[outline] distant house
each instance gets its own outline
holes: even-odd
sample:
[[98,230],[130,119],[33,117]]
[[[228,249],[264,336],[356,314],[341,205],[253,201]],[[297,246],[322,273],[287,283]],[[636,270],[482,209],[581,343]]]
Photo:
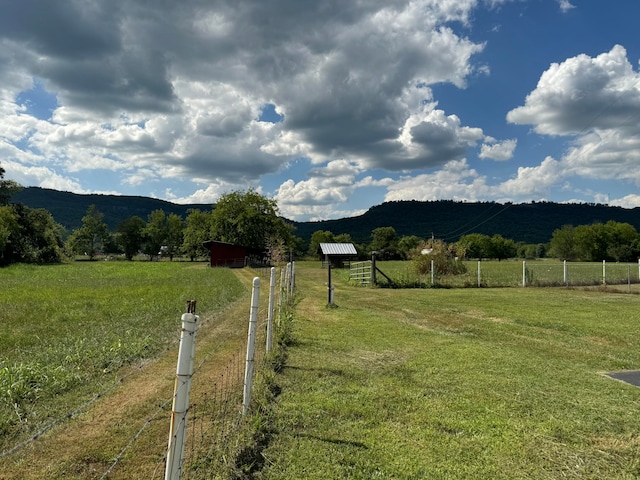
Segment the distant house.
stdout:
[[324,267],[329,261],[332,267],[343,267],[345,263],[349,264],[352,259],[357,258],[357,252],[355,246],[351,243],[320,243],[317,252],[321,257]]
[[209,240],[211,241],[204,242],[204,246],[209,249],[210,255],[210,267],[218,267],[241,268],[245,266],[264,265],[267,263],[266,258],[266,254],[263,250],[254,248],[236,245],[224,242]]

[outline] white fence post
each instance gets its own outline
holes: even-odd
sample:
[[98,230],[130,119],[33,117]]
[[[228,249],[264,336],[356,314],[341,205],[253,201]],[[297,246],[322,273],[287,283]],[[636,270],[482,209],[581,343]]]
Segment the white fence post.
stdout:
[[563,281],[566,287],[567,285],[568,287],[568,277],[567,262],[565,259],[563,262]]
[[435,264],[434,260],[432,258],[431,263],[431,286],[434,286],[435,280],[434,264]]
[[255,277],[253,281],[251,307],[249,325],[244,384],[243,399],[243,405],[242,414],[244,415],[248,412],[251,399],[251,395],[255,357],[255,345],[257,321],[259,305],[260,285],[260,281],[259,277]]
[[269,303],[268,310],[267,327],[266,350],[267,353],[271,351],[272,347],[273,324],[274,308],[276,281],[276,268],[272,266],[271,270],[270,285]]
[[478,260],[477,269],[477,286],[480,287],[481,287],[481,262],[482,261]]
[[605,285],[606,285],[606,260],[603,260],[602,263],[602,284]]
[[170,430],[165,473],[165,480],[179,480],[181,475],[186,437],[186,431],[187,415],[189,407],[189,401],[195,354],[195,339],[199,317],[195,315],[195,301],[188,301],[187,306],[187,312],[181,316],[182,326],[177,365]]
[[525,287],[527,286],[526,277],[526,260],[523,261],[522,274],[522,286]]

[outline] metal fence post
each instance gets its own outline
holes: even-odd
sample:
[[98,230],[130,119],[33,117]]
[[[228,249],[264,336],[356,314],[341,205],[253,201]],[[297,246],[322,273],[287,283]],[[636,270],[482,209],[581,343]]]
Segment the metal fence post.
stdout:
[[563,262],[563,279],[565,286],[568,286],[568,277],[567,262],[565,259]]
[[170,428],[165,475],[165,480],[179,480],[181,475],[186,437],[186,431],[187,415],[189,407],[189,400],[195,353],[195,338],[199,317],[195,315],[195,301],[188,301],[187,306],[187,312],[181,316],[182,328],[179,349]]
[[525,287],[527,286],[527,262],[528,261],[524,260],[522,262],[522,286]]
[[257,321],[259,305],[260,285],[260,280],[258,276],[253,279],[252,295],[247,348],[245,374],[244,383],[242,415],[244,415],[248,412],[250,404],[255,358],[255,345]]
[[606,285],[606,260],[603,260],[602,263],[602,284],[605,285]]
[[477,269],[477,284],[478,288],[481,287],[481,262],[482,261],[478,260]]

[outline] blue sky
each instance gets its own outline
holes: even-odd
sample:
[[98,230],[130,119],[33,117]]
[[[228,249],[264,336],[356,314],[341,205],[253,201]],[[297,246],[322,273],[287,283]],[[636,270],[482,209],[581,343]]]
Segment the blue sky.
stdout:
[[277,201],[283,216],[302,221],[354,216],[384,201],[413,200],[594,202],[633,208],[640,205],[640,46],[636,36],[640,2],[629,0],[610,2],[570,0],[335,0],[188,0],[150,4],[141,0],[70,0],[65,2],[0,0],[0,162],[8,178],[23,184],[73,192],[151,196],[179,203],[214,203],[222,193],[252,187]]

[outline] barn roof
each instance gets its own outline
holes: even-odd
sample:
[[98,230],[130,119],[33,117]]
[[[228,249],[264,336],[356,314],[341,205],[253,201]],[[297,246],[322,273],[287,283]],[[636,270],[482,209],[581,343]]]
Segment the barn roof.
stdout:
[[319,252],[325,255],[332,255],[345,256],[358,255],[354,245],[351,243],[320,243],[319,248]]

